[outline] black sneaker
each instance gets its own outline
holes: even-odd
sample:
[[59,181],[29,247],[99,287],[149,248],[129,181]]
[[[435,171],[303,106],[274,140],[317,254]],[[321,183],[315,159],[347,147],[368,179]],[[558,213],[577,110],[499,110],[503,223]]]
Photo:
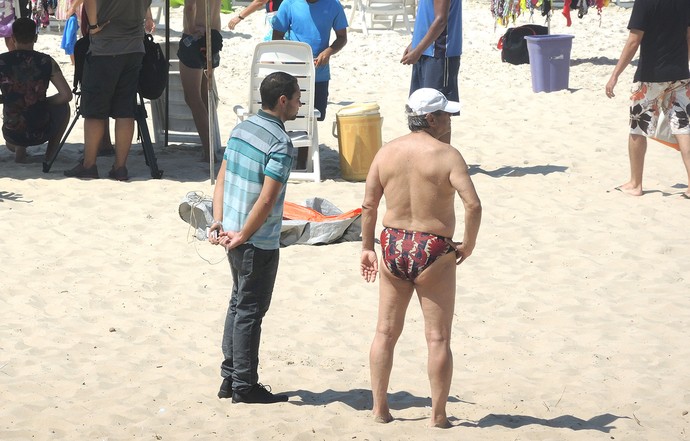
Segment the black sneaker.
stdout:
[[228,378],[224,378],[219,391],[218,394],[218,398],[224,399],[231,398],[233,394],[232,393],[232,380],[229,376]]
[[265,386],[259,383],[254,385],[248,390],[244,392],[233,391],[232,396],[232,403],[249,403],[268,404],[288,401],[288,395],[272,394],[270,390],[270,386]]

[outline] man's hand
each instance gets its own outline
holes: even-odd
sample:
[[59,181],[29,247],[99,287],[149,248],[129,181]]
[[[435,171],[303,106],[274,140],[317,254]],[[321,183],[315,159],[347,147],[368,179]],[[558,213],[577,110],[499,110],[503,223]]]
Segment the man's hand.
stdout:
[[228,231],[220,233],[219,244],[223,246],[228,251],[246,242],[241,233],[242,232]]
[[230,30],[234,30],[237,25],[242,19],[239,18],[239,15],[237,15],[230,19],[230,20],[227,25],[227,26]]
[[614,89],[617,83],[617,79],[613,76],[611,76],[611,77],[608,82],[607,81],[605,92],[606,90],[606,96],[610,98],[615,97]]
[[319,67],[328,65],[332,51],[330,47],[323,50],[314,60],[315,67]]
[[209,229],[208,238],[209,242],[215,245],[217,245],[220,243],[219,238],[220,240],[220,235],[223,233],[222,224],[218,223],[214,223]]
[[421,56],[421,52],[420,52],[415,49],[411,51],[411,44],[405,50],[402,58],[400,62],[405,65],[410,65],[414,64],[419,60]]
[[95,29],[89,29],[89,34],[91,35],[96,34],[99,32],[106,26],[110,23],[110,19],[106,22],[101,24],[100,22]]
[[447,240],[447,243],[453,247],[455,253],[456,259],[456,265],[460,265],[463,262],[472,254],[473,248],[467,246],[461,242],[454,242],[450,240]]
[[375,281],[378,270],[378,260],[375,251],[371,250],[362,250],[361,259],[361,266],[360,270],[361,274],[365,281],[371,283]]

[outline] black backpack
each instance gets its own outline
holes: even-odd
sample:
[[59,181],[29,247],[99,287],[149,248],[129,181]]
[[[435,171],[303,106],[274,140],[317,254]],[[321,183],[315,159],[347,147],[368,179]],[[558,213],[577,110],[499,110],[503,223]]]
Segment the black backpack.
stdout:
[[150,99],[156,99],[160,97],[165,89],[168,82],[169,64],[161,48],[160,44],[155,43],[151,34],[146,34],[144,38],[145,54],[143,60],[139,78],[138,91],[143,98]]
[[529,57],[527,43],[524,37],[536,35],[548,35],[548,27],[532,24],[528,24],[514,28],[509,28],[501,38],[498,43],[498,48],[501,49],[501,60],[515,65],[524,64],[529,64]]

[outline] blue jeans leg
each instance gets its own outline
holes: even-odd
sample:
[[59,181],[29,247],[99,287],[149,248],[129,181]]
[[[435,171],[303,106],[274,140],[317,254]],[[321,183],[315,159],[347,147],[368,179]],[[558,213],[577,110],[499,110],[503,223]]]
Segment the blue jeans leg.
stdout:
[[222,346],[223,354],[225,358],[221,366],[221,376],[232,378],[233,390],[242,392],[258,383],[258,357],[262,320],[270,306],[279,260],[279,250],[262,250],[250,244],[245,244],[227,252],[233,279],[233,288],[225,323]]

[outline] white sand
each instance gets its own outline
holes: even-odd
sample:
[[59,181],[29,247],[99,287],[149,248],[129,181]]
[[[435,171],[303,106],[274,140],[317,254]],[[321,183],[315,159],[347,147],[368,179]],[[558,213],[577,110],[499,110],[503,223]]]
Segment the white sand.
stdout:
[[[390,388],[393,424],[374,424],[370,411],[368,352],[376,317],[377,285],[365,285],[358,273],[359,243],[283,248],[273,303],[264,323],[259,380],[290,396],[290,402],[271,406],[237,405],[218,399],[221,330],[231,283],[221,249],[189,240],[188,227],[177,215],[179,200],[189,191],[212,192],[206,165],[198,161],[198,149],[176,146],[157,150],[163,180],[151,180],[138,144],[133,147],[129,163],[131,182],[66,180],[61,174],[77,160],[83,137],[80,120],[50,174],[42,174],[39,164],[17,165],[7,150],[0,151],[0,293],[0,440],[258,439],[318,440],[661,440],[688,439],[690,400],[690,349],[687,343],[690,241],[687,226],[690,204],[677,196],[685,190],[685,174],[678,152],[650,141],[643,198],[608,191],[628,178],[626,135],[628,95],[634,68],[622,75],[615,99],[606,99],[603,88],[624,44],[629,10],[606,7],[600,23],[595,11],[567,28],[559,10],[553,21],[553,33],[574,33],[569,91],[534,94],[531,89],[529,66],[502,64],[495,44],[504,29],[494,30],[488,2],[466,1],[461,83],[463,115],[453,120],[453,143],[465,155],[484,206],[484,220],[475,254],[459,268],[457,309],[454,332],[455,373],[448,410],[455,428],[446,431],[426,429],[430,406],[422,319],[416,302],[411,303],[405,331],[398,346]],[[337,109],[351,102],[377,101],[382,108],[384,141],[406,133],[403,110],[411,69],[398,63],[410,38],[402,31],[364,34],[352,31],[346,48],[334,58],[328,119],[319,125],[324,182],[289,184],[288,199],[296,203],[318,195],[346,210],[360,206],[365,185],[340,180],[336,140],[330,133]],[[263,37],[263,14],[259,11],[226,35],[219,77],[221,103],[219,117],[224,139],[234,124],[233,105],[246,102],[249,64],[254,45]],[[41,35],[37,48],[55,55],[70,81],[72,69],[56,35]],[[97,159],[102,176],[110,167],[112,158]],[[173,29],[180,30],[180,9],[174,11]]]

